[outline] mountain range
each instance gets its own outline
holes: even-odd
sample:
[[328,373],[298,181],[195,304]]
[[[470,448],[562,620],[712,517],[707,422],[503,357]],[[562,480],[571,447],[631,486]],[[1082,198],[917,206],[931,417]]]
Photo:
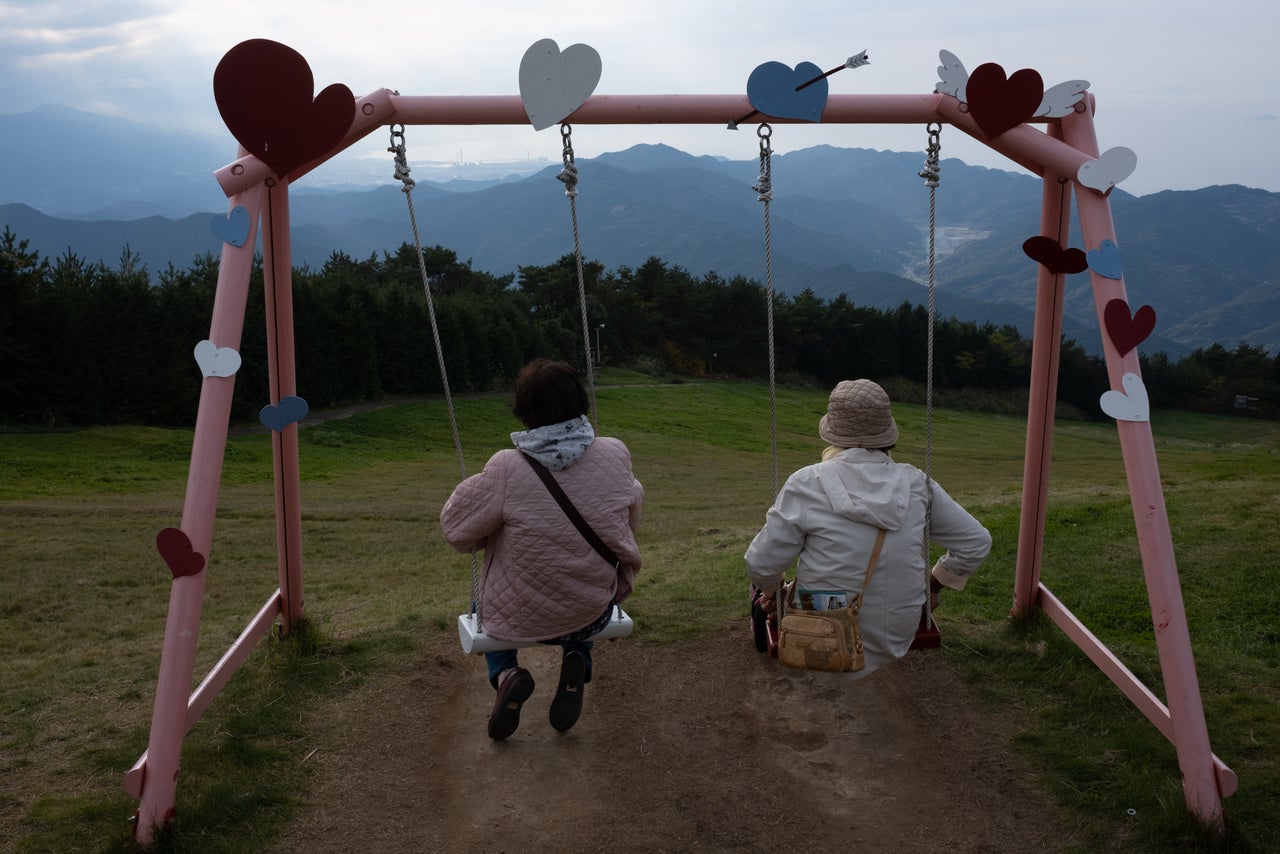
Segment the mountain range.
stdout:
[[[807,288],[826,300],[844,293],[856,304],[885,308],[926,301],[929,192],[919,175],[924,154],[819,146],[773,155],[768,235],[757,191],[760,162],[691,155],[663,145],[642,145],[576,162],[579,173],[575,204],[583,256],[608,268],[637,267],[654,256],[696,275],[747,276],[790,295]],[[228,150],[182,129],[158,129],[56,106],[0,118],[0,223],[50,260],[67,253],[114,267],[126,246],[155,273],[220,249],[210,223],[227,205],[211,173],[229,161]],[[1152,305],[1159,320],[1143,351],[1179,356],[1216,342],[1233,348],[1241,342],[1280,352],[1280,194],[1233,185],[1134,196],[1116,188],[1110,198],[1131,306]],[[1041,181],[1030,174],[983,168],[944,158],[936,198],[936,304],[939,315],[1015,326],[1029,336],[1034,307],[1036,264],[1022,252],[1022,241],[1039,233]],[[505,276],[525,265],[547,265],[574,251],[572,218],[558,164],[527,160],[484,166],[411,162],[416,185],[411,195],[421,242],[451,249],[478,269]],[[387,162],[353,164],[338,177],[324,175],[329,163],[301,179],[290,193],[294,265],[318,269],[336,251],[361,259],[414,241],[406,199]],[[1088,273],[1067,278],[1064,333],[1093,353],[1101,348]],[[1067,245],[1081,246],[1076,230]]]

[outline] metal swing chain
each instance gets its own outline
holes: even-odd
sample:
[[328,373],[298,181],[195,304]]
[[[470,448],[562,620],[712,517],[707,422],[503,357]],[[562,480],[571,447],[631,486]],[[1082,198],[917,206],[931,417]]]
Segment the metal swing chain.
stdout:
[[925,445],[926,509],[924,535],[922,548],[924,557],[926,582],[925,611],[929,623],[932,624],[931,592],[930,539],[932,508],[932,487],[931,476],[933,429],[934,330],[935,308],[935,245],[936,223],[936,193],[940,180],[940,135],[942,127],[940,123],[932,122],[926,126],[928,137],[925,168],[918,174],[924,179],[929,190],[928,278],[926,396],[926,438]]
[[594,371],[592,362],[589,321],[587,313],[583,262],[580,244],[580,234],[576,206],[578,171],[575,163],[571,139],[572,128],[570,124],[564,123],[560,127],[563,144],[562,158],[564,167],[555,178],[565,184],[565,195],[569,198],[572,223],[577,279],[583,335],[588,390],[593,428],[598,430]]
[[763,123],[758,127],[760,172],[757,183],[751,188],[757,192],[757,200],[764,204],[765,254],[767,309],[768,362],[770,398],[770,428],[773,492],[776,497],[779,487],[777,423],[776,364],[774,334],[774,295],[772,279],[770,205],[773,194],[771,175],[771,140],[772,128],[768,123]]
[[[406,153],[404,124],[391,126],[389,152],[394,153],[394,178],[402,182],[402,191],[406,198],[420,273],[424,289],[433,339],[435,347],[461,478],[467,478],[462,446],[445,363],[421,241],[412,199],[412,191],[416,185],[410,174]],[[478,602],[479,590],[477,550],[471,549],[471,571],[470,594],[471,609],[479,627]]]

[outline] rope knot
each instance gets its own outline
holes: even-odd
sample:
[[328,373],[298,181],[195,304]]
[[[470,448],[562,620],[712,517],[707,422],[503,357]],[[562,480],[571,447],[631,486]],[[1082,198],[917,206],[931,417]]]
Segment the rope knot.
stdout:
[[757,200],[764,203],[770,202],[772,198],[771,163],[771,141],[772,127],[767,123],[762,123],[758,128],[760,173],[757,182],[752,188],[758,193]]
[[567,163],[555,179],[565,184],[565,192],[566,196],[575,197],[577,193],[578,170],[575,163]]
[[391,143],[387,150],[394,154],[394,161],[393,174],[395,179],[402,182],[402,192],[409,194],[416,185],[415,181],[410,178],[410,168],[407,161],[406,147],[403,141],[403,130],[392,130],[391,137]]
[[762,174],[756,184],[751,187],[758,193],[757,200],[761,202],[767,202],[771,201],[773,192],[771,180],[769,176]]
[[409,193],[416,186],[416,182],[410,177],[410,169],[404,157],[403,148],[396,156],[394,168],[394,177],[402,182],[402,192]]

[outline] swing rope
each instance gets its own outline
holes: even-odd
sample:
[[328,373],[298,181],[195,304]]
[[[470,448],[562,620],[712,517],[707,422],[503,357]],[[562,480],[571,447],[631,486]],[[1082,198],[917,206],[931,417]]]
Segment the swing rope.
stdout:
[[778,459],[777,426],[776,363],[774,335],[774,295],[772,278],[770,206],[773,193],[771,177],[771,146],[770,141],[772,129],[768,123],[763,123],[758,127],[760,172],[757,182],[752,189],[757,192],[757,200],[764,204],[765,259],[767,308],[767,330],[770,403],[770,428],[773,490],[775,497],[778,491],[779,471]]
[[562,158],[564,167],[555,178],[565,184],[565,195],[569,198],[571,215],[578,288],[590,406],[593,429],[598,431],[595,382],[590,343],[590,329],[586,304],[583,257],[580,245],[580,233],[576,205],[578,174],[571,139],[572,129],[570,124],[564,123],[560,128],[563,144]]
[[927,128],[928,139],[926,165],[919,175],[924,178],[929,191],[928,272],[926,399],[925,474],[927,500],[922,548],[925,567],[925,599],[923,624],[928,627],[933,625],[930,590],[930,537],[932,509],[932,485],[931,478],[933,427],[934,331],[935,309],[935,264],[936,196],[940,178],[940,123],[928,123]]
[[[420,273],[424,289],[429,318],[460,474],[464,480],[467,476],[458,426],[432,297],[430,284],[412,198],[412,191],[417,184],[411,177],[406,154],[404,124],[391,126],[389,152],[394,154],[394,177],[402,182],[402,191],[406,198]],[[471,613],[475,615],[478,624],[479,579],[477,554],[475,548],[471,552],[471,570],[470,591]]]

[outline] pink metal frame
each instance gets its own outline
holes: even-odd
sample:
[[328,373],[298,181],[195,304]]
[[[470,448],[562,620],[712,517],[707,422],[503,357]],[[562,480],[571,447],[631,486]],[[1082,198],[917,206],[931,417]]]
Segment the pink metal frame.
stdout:
[[[1013,608],[1015,615],[1041,608],[1175,745],[1188,809],[1207,824],[1222,826],[1222,799],[1236,790],[1236,777],[1210,748],[1149,422],[1117,421],[1168,704],[1162,704],[1040,581],[1063,306],[1063,278],[1039,267],[1019,542]],[[384,88],[357,100],[352,129],[331,152],[285,176],[277,176],[261,161],[246,152],[214,174],[233,207],[244,206],[251,217],[251,232],[241,248],[224,244],[209,339],[217,346],[239,349],[257,226],[261,223],[265,265],[271,403],[296,393],[289,239],[288,184],[379,128],[388,125],[525,125],[528,120],[518,96],[399,96]],[[279,615],[286,632],[303,611],[297,424],[273,434],[276,492],[279,588],[196,690],[190,695],[206,572],[173,579],[148,749],[125,777],[125,789],[141,802],[135,818],[135,838],[145,845],[172,819],[182,741],[209,704]],[[1044,130],[1022,124],[989,141],[953,97],[929,95],[830,95],[821,121],[826,124],[950,124],[1043,178],[1042,233],[1065,244],[1072,194],[1077,200],[1086,248],[1116,239],[1107,197],[1076,182],[1078,168],[1098,157],[1091,96],[1069,117],[1046,121]],[[209,556],[235,378],[211,377],[203,380],[181,527],[197,552]],[[589,98],[569,119],[573,124],[723,124],[753,110],[743,95],[594,96]],[[1124,373],[1141,374],[1136,350],[1121,356],[1104,334],[1104,353],[1112,388],[1119,388]],[[1091,274],[1100,327],[1107,301],[1126,298],[1123,281]],[[769,119],[774,125],[800,122]]]

